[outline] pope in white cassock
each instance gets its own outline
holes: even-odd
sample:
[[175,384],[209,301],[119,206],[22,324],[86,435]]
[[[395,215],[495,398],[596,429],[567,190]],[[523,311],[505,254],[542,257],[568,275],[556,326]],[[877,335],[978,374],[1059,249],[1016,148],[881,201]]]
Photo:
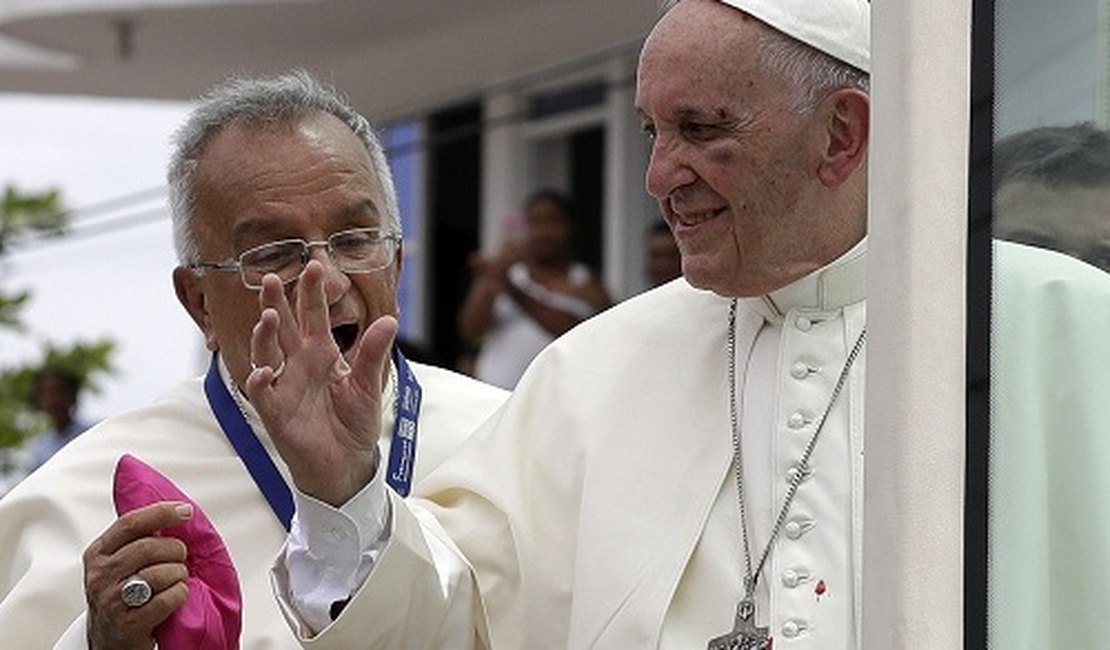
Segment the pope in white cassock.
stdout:
[[[399,492],[428,473],[504,400],[505,392],[444,370],[409,362],[380,345],[368,356],[366,339],[392,339],[401,256],[399,218],[390,174],[381,146],[366,121],[331,92],[301,73],[271,79],[238,81],[219,88],[201,102],[180,132],[169,176],[179,265],[173,274],[177,294],[202,331],[213,358],[207,377],[185,382],[152,405],[105,421],[72,443],[0,501],[0,624],[3,648],[152,648],[152,629],[185,603],[185,548],[173,538],[151,536],[191,515],[165,502],[116,518],[112,498],[114,467],[123,453],[134,455],[174,482],[207,516],[224,541],[237,572],[242,601],[240,647],[248,649],[298,647],[271,594],[268,568],[284,543],[293,508],[308,510],[288,489],[289,469],[242,391],[250,374],[295,376],[302,367],[252,369],[251,333],[261,314],[264,328],[276,315],[260,312],[259,290],[289,296],[282,314],[286,336],[295,331],[322,349],[329,396],[341,417],[355,411],[384,435],[366,453]],[[308,388],[294,398],[300,402],[320,399],[319,393]],[[311,461],[336,467],[324,450]],[[150,587],[145,594],[123,588],[128,584]]]
[[[380,471],[357,490],[333,490],[317,476],[293,474],[306,493],[325,488],[335,508],[317,508],[293,534],[275,570],[275,585],[291,625],[310,647],[361,648],[753,648],[858,649],[865,306],[864,283],[868,133],[869,4],[864,0],[680,0],[663,15],[643,46],[636,99],[644,130],[654,143],[646,180],[681,248],[685,278],[626,302],[581,325],[540,354],[504,407],[404,501],[383,483]],[[330,544],[328,516],[382,511],[385,527],[367,513],[357,522],[363,546]],[[310,346],[299,346],[294,360],[275,335],[257,334],[260,362],[308,363]],[[274,436],[307,454],[327,433],[300,440],[260,398],[260,413]],[[263,375],[247,387],[280,396],[300,389],[284,377],[267,386]],[[358,567],[356,581],[318,579],[336,564]],[[454,544],[462,556],[441,554]],[[463,557],[470,569],[457,575]]]

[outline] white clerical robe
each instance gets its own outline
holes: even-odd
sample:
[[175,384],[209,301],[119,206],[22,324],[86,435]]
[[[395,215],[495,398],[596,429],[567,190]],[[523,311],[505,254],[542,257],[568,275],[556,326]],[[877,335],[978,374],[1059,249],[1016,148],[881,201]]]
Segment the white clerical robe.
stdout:
[[[415,648],[411,628],[456,625],[451,599],[473,596],[435,588],[444,582],[427,541],[446,532],[470,564],[481,598],[471,625],[492,648],[698,648],[731,629],[743,571],[728,403],[726,336],[729,300],[678,281],[623,303],[584,323],[541,353],[503,408],[449,461],[418,486],[408,503],[392,495],[392,536],[370,576],[335,622],[304,643],[319,648]],[[840,259],[772,295],[740,301],[736,330],[737,368],[748,509],[753,517],[753,554],[763,550],[794,467],[825,408],[846,356],[864,326],[864,243]],[[770,626],[776,648],[848,649],[857,645],[862,473],[863,359],[861,355],[830,415],[760,581],[758,622]],[[436,635],[454,640],[452,647],[470,647],[471,628]],[[405,607],[394,606],[399,593],[441,594]],[[289,602],[277,566],[279,597]],[[444,531],[422,517],[432,513]],[[302,626],[292,612],[290,625]]]
[[[221,535],[238,571],[243,601],[241,648],[248,649],[297,647],[272,597],[267,570],[286,538],[285,531],[214,419],[199,379],[182,384],[151,405],[107,420],[78,438],[0,500],[0,626],[4,648],[86,648],[82,551],[116,519],[111,498],[113,469],[121,454],[131,453],[168,477],[202,508]],[[415,478],[424,476],[456,448],[466,436],[504,400],[505,392],[439,368],[409,363],[425,391],[419,419]],[[249,422],[287,482],[288,472],[256,416],[248,407]],[[383,413],[383,458],[387,458],[393,419],[392,408]]]
[[992,304],[990,483],[989,608],[989,647],[1000,649],[1071,648],[1105,648],[1110,640],[1110,619],[1104,610],[1110,599],[1110,571],[1105,560],[1110,544],[1110,474],[1104,461],[1110,460],[1110,273],[1060,253],[1006,242],[996,242]]

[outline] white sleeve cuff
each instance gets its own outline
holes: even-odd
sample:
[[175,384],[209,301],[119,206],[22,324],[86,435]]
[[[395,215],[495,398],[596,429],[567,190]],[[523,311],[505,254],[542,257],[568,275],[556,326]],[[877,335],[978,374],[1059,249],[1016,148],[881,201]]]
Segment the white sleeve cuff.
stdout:
[[292,604],[303,620],[314,632],[318,632],[331,623],[333,606],[348,600],[366,580],[377,558],[389,539],[390,512],[382,472],[379,471],[367,486],[338,509],[294,489],[295,512],[284,557],[289,579],[289,587]]

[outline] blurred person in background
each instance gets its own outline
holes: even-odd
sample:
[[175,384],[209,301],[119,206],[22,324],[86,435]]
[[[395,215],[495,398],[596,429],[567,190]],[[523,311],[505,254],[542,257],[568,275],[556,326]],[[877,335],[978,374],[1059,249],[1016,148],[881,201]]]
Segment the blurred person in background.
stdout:
[[33,394],[33,407],[48,417],[51,428],[32,439],[30,445],[27,472],[37,469],[59,450],[91,426],[91,422],[85,421],[76,417],[82,383],[80,377],[70,372],[60,369],[44,368],[36,379]]
[[460,337],[469,348],[477,350],[474,371],[477,379],[511,390],[534,357],[553,340],[579,323],[608,307],[612,302],[601,282],[586,265],[573,260],[574,212],[569,199],[553,190],[539,190],[526,201],[521,234],[506,241],[497,255],[488,258],[476,253],[471,259],[472,283],[457,318]]
[[1091,124],[1040,127],[1006,137],[996,144],[994,157],[995,237],[1009,241],[1059,251],[1110,272],[1110,133]]
[[[358,482],[379,467],[399,495],[438,464],[504,399],[504,392],[451,372],[406,361],[392,341],[397,329],[397,290],[403,255],[397,202],[384,152],[368,122],[332,91],[300,71],[273,78],[232,80],[204,97],[178,132],[168,175],[178,265],[172,279],[179,301],[201,331],[212,356],[206,377],[186,381],[147,407],[106,420],[70,444],[0,501],[0,625],[7,648],[150,648],[165,635],[203,634],[176,647],[296,648],[297,644],[271,595],[267,569],[285,542],[294,508],[305,518],[330,501],[326,490],[309,497],[289,485],[314,486],[296,478],[324,471],[333,480]],[[319,448],[313,456],[288,456],[259,419],[255,401],[293,376],[302,383],[295,404],[328,402],[346,425],[376,432],[363,465],[341,478],[334,469],[343,450]],[[251,344],[254,329],[272,334],[280,317],[282,341],[312,336],[319,364],[306,370],[291,347],[283,357]],[[125,453],[148,465],[142,482],[122,489],[116,467]],[[371,516],[363,511],[341,511],[347,523],[327,534],[337,544],[355,544],[355,519]],[[117,514],[113,501],[154,493],[150,504]],[[286,418],[282,423],[311,436],[313,422]],[[357,579],[353,564],[326,569]]]

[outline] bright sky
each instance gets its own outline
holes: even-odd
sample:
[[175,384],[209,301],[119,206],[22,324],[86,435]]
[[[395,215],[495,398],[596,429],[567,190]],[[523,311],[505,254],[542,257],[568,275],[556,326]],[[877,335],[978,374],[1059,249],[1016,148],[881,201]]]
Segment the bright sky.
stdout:
[[[30,288],[33,300],[24,313],[27,335],[0,334],[0,367],[35,356],[43,343],[112,337],[119,344],[116,360],[119,372],[100,395],[86,395],[80,407],[85,417],[99,418],[145,404],[182,379],[202,373],[206,357],[197,331],[175,298],[170,278],[174,260],[163,187],[171,135],[189,108],[185,104],[76,98],[49,98],[0,94],[0,187],[11,183],[26,191],[60,188],[66,206],[76,211],[77,232],[69,238],[21,247],[0,262],[0,285],[6,292]],[[81,234],[79,225],[100,219],[116,225]],[[138,196],[113,209],[89,210],[112,200]]]

